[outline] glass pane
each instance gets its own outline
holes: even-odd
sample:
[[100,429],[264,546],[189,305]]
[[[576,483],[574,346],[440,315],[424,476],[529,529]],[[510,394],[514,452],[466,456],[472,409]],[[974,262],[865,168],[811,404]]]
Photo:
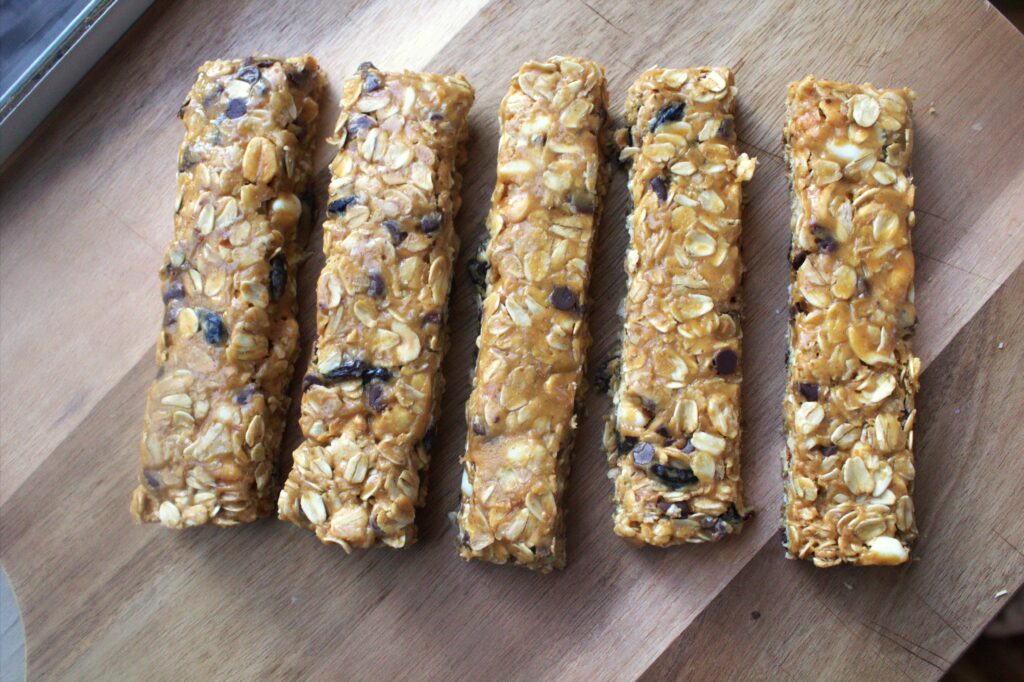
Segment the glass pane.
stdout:
[[0,96],[4,95],[11,86],[19,80],[38,57],[45,53],[53,43],[87,7],[96,4],[98,0],[0,0]]

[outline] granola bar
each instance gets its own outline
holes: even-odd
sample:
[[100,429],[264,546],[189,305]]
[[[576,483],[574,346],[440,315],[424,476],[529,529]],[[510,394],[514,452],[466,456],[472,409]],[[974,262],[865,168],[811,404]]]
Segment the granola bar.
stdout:
[[446,344],[445,319],[453,263],[458,245],[453,222],[460,205],[458,164],[462,164],[474,91],[463,77],[410,72],[384,73],[367,63],[344,84],[339,119],[331,142],[340,148],[333,161],[323,247],[327,259],[318,282],[317,343],[305,383],[300,422],[305,439],[294,453],[294,465],[279,498],[279,517],[315,532],[320,541],[336,543],[347,551],[381,544],[400,549],[416,541],[415,508],[425,502],[429,451],[443,386],[440,365]]
[[305,207],[301,199],[311,175],[311,155],[324,79],[315,60],[309,56],[290,59],[263,58],[207,62],[199,68],[198,78],[179,114],[187,131],[179,153],[174,235],[161,274],[165,307],[164,326],[157,347],[158,374],[148,393],[141,444],[141,478],[130,502],[136,522],[158,522],[176,528],[206,524],[228,526],[255,520],[272,512],[276,482],[275,462],[288,405],[287,390],[296,357],[298,336],[294,280],[288,276],[300,257],[296,234]]
[[607,105],[603,68],[591,61],[555,56],[546,62],[529,62],[520,69],[502,103],[497,181],[487,222],[490,238],[485,257],[489,267],[484,295],[474,386],[467,408],[468,433],[458,520],[461,556],[499,563],[509,562],[544,571],[565,565],[564,514],[561,506],[589,336],[585,323],[586,294],[590,276],[590,259],[606,178],[602,137]]
[[920,361],[911,354],[910,339],[915,324],[914,265],[910,232],[915,223],[914,194],[910,165],[912,148],[911,91],[824,81],[811,76],[789,86],[785,139],[793,191],[788,382],[784,406],[786,449],[784,459],[784,520],[787,557],[813,560],[815,566],[898,564],[907,561],[911,542],[917,536],[911,492],[914,477],[913,432]]
[[629,129],[619,132],[623,158],[632,161],[629,184],[634,209],[626,224],[631,236],[625,267],[629,279],[622,350],[613,384],[613,409],[606,424],[605,441],[615,485],[613,521],[615,533],[631,541],[659,546],[718,540],[741,529],[745,513],[740,475],[741,291],[742,266],[740,252],[742,182],[751,179],[757,161],[737,151],[733,122],[736,91],[729,68],[694,69],[653,69],[643,74],[628,91],[625,116]]

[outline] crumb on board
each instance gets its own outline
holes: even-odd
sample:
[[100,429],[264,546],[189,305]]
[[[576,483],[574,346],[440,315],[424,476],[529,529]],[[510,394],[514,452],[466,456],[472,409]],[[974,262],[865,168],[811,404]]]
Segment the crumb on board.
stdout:
[[1005,590],[1000,590],[994,594],[994,599],[999,599],[1005,597],[1008,593],[1008,591],[1004,589]]
[[937,115],[937,111],[934,105],[934,102],[930,102],[927,112],[929,115],[933,116]]
[[997,343],[997,349],[1001,350],[1005,348],[1005,343],[1001,341]]

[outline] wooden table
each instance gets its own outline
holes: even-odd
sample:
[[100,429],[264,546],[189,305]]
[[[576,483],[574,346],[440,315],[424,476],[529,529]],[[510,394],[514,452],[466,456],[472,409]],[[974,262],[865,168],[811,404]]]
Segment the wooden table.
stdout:
[[[1003,603],[993,596],[1024,582],[1024,456],[1024,38],[987,3],[963,0],[842,4],[773,1],[743,3],[434,1],[334,3],[160,2],[127,34],[4,167],[0,179],[0,446],[0,551],[22,605],[31,677],[91,679],[502,678],[937,678]],[[444,366],[448,386],[420,543],[410,550],[345,554],[293,526],[270,520],[235,530],[202,529],[179,533],[131,524],[126,505],[137,473],[136,445],[161,311],[156,274],[171,226],[176,148],[183,132],[175,114],[202,59],[263,51],[316,54],[333,80],[324,120],[336,118],[337,84],[366,58],[384,68],[461,69],[478,89],[463,210],[458,220],[465,261],[480,237],[494,175],[498,103],[520,62],[557,53],[583,54],[606,64],[617,117],[629,82],[648,65],[724,64],[735,68],[741,95],[740,139],[761,164],[746,207],[745,480],[758,517],[741,535],[714,546],[637,551],[611,535],[609,488],[598,437],[608,400],[592,393],[580,429],[568,494],[570,567],[554,576],[458,561],[446,513],[456,506],[469,366],[477,325],[466,268],[458,266],[452,306],[452,347]],[[924,360],[916,498],[922,535],[911,564],[895,569],[823,569],[784,560],[778,533],[788,210],[780,140],[785,83],[806,74],[916,88],[918,215],[915,243],[920,321],[915,348]],[[592,368],[616,345],[624,247],[625,178],[616,173],[595,259]],[[311,341],[313,288],[321,261],[314,257],[299,275],[305,348]],[[324,169],[332,151],[319,148],[316,167]]]

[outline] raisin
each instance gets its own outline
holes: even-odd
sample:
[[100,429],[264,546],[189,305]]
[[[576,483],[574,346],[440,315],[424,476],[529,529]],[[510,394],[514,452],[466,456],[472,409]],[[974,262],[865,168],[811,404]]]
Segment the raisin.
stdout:
[[367,402],[374,411],[379,413],[384,411],[387,406],[384,387],[379,383],[374,382],[368,385],[366,389]]
[[617,431],[616,434],[617,448],[620,453],[630,452],[637,443],[637,439],[634,437],[623,437]]
[[570,289],[564,286],[556,286],[553,290],[550,296],[551,303],[557,309],[564,311],[572,311],[577,308],[578,302],[576,294]]
[[394,245],[399,245],[407,236],[407,234],[401,230],[397,221],[393,220],[384,220],[381,225],[388,231],[391,240]]
[[791,263],[793,271],[800,269],[807,257],[807,252],[802,250],[798,250],[793,253]]
[[326,373],[325,377],[333,381],[342,381],[361,378],[367,368],[367,364],[362,359],[354,359],[343,362],[338,366]]
[[385,382],[391,379],[393,375],[389,369],[381,367],[369,366],[362,371],[362,380],[364,385],[374,381]]
[[237,98],[229,100],[225,113],[229,119],[236,119],[246,115],[247,109],[244,99],[240,98]]
[[346,126],[347,132],[351,135],[356,135],[360,132],[376,126],[376,121],[372,117],[362,114],[355,114],[348,119]]
[[817,225],[811,225],[813,235],[814,235],[816,244],[820,252],[827,254],[834,253],[838,248],[838,244],[832,234],[824,227]]
[[374,298],[379,298],[384,297],[386,289],[384,278],[379,271],[370,271],[369,276],[368,295]]
[[226,339],[228,335],[227,329],[220,315],[212,311],[206,310],[199,310],[200,324],[206,341],[212,345],[217,345],[223,343]]
[[162,294],[162,299],[165,304],[172,300],[181,299],[185,297],[185,292],[183,286],[180,282],[170,282],[164,290]]
[[667,105],[661,108],[650,125],[650,132],[653,132],[664,123],[681,120],[685,114],[685,101],[673,104]]
[[649,470],[666,485],[673,489],[679,489],[683,487],[697,483],[698,479],[690,469],[658,464],[652,464]]
[[420,219],[420,229],[425,234],[432,234],[440,229],[442,222],[442,218],[441,214],[437,212],[433,212]]
[[287,282],[287,263],[283,254],[278,254],[271,259],[270,264],[270,279],[269,292],[271,301],[277,301],[283,293]]
[[350,204],[356,203],[357,197],[353,196],[348,196],[332,201],[327,208],[328,213],[336,215],[343,215]]

